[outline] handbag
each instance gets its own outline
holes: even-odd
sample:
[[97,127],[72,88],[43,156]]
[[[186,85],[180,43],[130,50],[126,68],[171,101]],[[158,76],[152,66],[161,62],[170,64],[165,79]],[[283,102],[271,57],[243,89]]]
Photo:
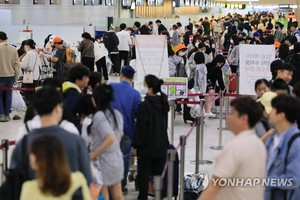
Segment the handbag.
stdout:
[[0,188],[0,194],[1,200],[19,200],[23,183],[28,180],[30,180],[29,175],[29,170],[28,166],[29,166],[27,151],[27,142],[28,144],[27,133],[23,138],[21,145],[22,150],[21,161],[19,164],[16,169],[9,169],[6,174],[6,179],[2,186]]
[[23,83],[32,84],[33,82],[33,72],[35,68],[38,55],[37,57],[36,55],[36,58],[33,70],[24,69],[26,70],[24,70],[23,79]]

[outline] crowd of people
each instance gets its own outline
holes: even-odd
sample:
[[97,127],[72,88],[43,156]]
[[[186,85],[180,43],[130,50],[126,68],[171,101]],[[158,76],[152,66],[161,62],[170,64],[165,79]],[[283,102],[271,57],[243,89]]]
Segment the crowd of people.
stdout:
[[[6,33],[0,31],[0,87],[11,88],[23,72],[30,71],[32,82],[22,83],[24,88],[37,88],[35,92],[24,92],[27,108],[23,126],[18,131],[17,144],[12,156],[10,169],[18,169],[21,165],[27,172],[26,181],[16,194],[23,200],[32,199],[97,199],[100,193],[107,199],[121,200],[127,192],[127,178],[129,170],[132,148],[136,149],[138,176],[137,183],[139,191],[138,200],[147,200],[150,176],[162,175],[169,143],[167,131],[169,105],[167,96],[160,90],[163,82],[160,78],[153,75],[146,75],[144,79],[144,90],[146,95],[143,102],[139,92],[132,87],[136,72],[135,35],[165,35],[168,40],[168,68],[170,77],[187,77],[190,93],[204,93],[213,94],[217,92],[227,93],[224,75],[239,74],[239,44],[273,45],[276,50],[276,59],[269,65],[273,80],[258,79],[253,87],[257,95],[256,99],[249,97],[239,97],[231,101],[231,110],[227,116],[228,128],[237,136],[228,143],[216,159],[216,166],[208,188],[200,194],[199,200],[212,199],[287,199],[291,200],[300,198],[300,175],[297,170],[300,165],[298,136],[300,119],[298,115],[300,107],[300,72],[298,64],[300,60],[300,36],[298,32],[298,22],[291,22],[287,31],[283,32],[283,23],[275,22],[273,13],[253,13],[245,16],[234,14],[218,19],[206,17],[194,25],[191,21],[184,29],[179,21],[169,30],[159,20],[142,25],[136,21],[131,29],[122,22],[119,33],[112,24],[105,34],[94,38],[88,33],[82,33],[82,40],[78,45],[78,50],[81,54],[80,63],[73,63],[62,38],[50,34],[45,41],[45,50],[36,49],[33,39],[25,40],[18,51],[8,43]],[[260,185],[224,186],[223,181],[238,178],[258,179],[287,180],[291,180],[291,185]],[[0,122],[9,122],[12,94],[11,90],[0,90]],[[48,61],[54,70],[53,77],[40,80],[41,66]],[[214,95],[207,95],[204,117],[215,117],[212,111]],[[107,83],[110,73],[120,77],[120,83]],[[199,106],[191,106],[191,113],[199,111]],[[182,109],[178,103],[176,110],[178,115]],[[228,56],[221,54],[223,49],[228,50]]]

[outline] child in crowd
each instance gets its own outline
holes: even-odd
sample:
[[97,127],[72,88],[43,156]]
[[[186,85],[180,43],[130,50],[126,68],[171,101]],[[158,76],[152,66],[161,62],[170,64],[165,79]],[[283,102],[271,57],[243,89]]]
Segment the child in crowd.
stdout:
[[260,98],[265,92],[270,91],[270,83],[265,79],[258,79],[255,83],[255,91],[257,95],[257,98]]

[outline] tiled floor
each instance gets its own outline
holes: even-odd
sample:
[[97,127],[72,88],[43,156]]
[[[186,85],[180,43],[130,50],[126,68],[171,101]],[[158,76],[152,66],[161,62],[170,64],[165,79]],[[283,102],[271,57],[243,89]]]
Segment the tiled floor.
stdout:
[[[204,126],[204,136],[203,155],[204,159],[214,161],[215,156],[219,153],[219,151],[210,149],[210,147],[218,145],[219,133],[218,129],[219,123],[219,119],[206,119]],[[194,128],[191,134],[187,140],[186,150],[185,157],[185,173],[187,174],[195,172],[195,165],[191,164],[191,161],[195,160],[196,142],[196,128]],[[17,132],[23,121],[21,120],[16,121],[12,120],[7,123],[0,123],[0,140],[4,139],[15,140]],[[176,115],[174,123],[174,144],[176,147],[179,142],[180,135],[187,134],[191,128],[190,124],[184,124],[182,117],[182,115]],[[130,182],[128,187],[129,191],[125,198],[127,200],[132,200],[137,199],[137,191],[135,193],[134,184]],[[222,144],[225,144],[234,137],[233,134],[228,131],[223,131],[222,138]],[[212,177],[213,168],[214,164],[210,165],[200,165],[200,171],[206,171]],[[11,147],[9,151],[9,157],[10,157],[13,147]],[[0,164],[2,161],[2,152],[0,152]],[[23,115],[25,113],[21,111],[19,113]],[[223,127],[225,123],[225,120],[223,120]]]

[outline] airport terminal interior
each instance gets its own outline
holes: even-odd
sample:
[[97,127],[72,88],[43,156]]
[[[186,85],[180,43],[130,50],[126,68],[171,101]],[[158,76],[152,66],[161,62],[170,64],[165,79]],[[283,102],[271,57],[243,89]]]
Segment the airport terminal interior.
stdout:
[[[300,24],[300,0],[281,1],[277,0],[61,0],[0,0],[0,199],[43,199],[144,200],[149,199],[212,200],[261,200],[282,199],[293,200],[300,199],[300,157],[297,153],[300,147],[298,137],[300,85]],[[6,186],[11,184],[11,170],[18,171],[23,162],[23,142],[28,139],[30,146],[26,147],[28,174],[23,185],[18,182],[15,190]],[[69,144],[54,133],[46,132],[52,142],[46,143],[35,134],[48,127],[47,123],[65,132],[71,132],[71,125],[76,134],[68,135],[73,144]],[[58,161],[67,163],[62,171],[55,167]],[[46,165],[52,174],[59,173],[57,180],[48,174]],[[281,179],[291,181],[291,185],[281,185]],[[57,151],[46,149],[52,144],[57,145]],[[49,159],[42,156],[40,152],[50,155]],[[124,169],[127,182],[124,184]],[[182,140],[186,135],[186,146]],[[68,177],[66,182],[62,180],[64,176]],[[59,148],[64,156],[59,156]]]

